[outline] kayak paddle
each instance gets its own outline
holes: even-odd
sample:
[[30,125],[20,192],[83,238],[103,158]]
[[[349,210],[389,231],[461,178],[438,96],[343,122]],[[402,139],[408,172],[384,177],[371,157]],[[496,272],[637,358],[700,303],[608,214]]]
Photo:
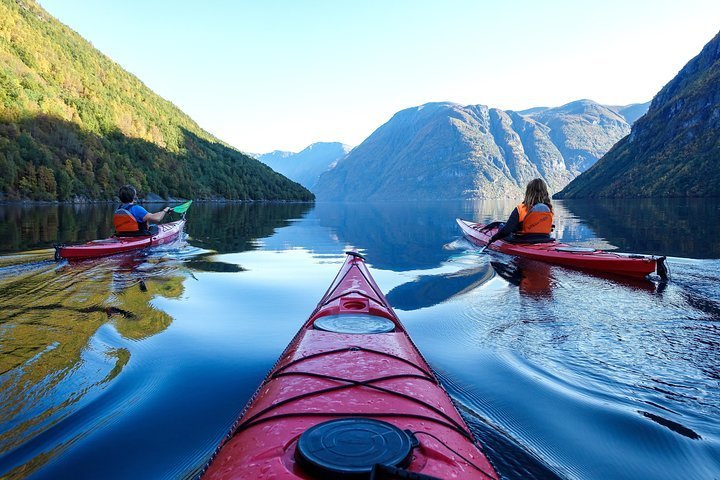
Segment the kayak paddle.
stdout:
[[170,211],[172,211],[176,213],[183,214],[187,211],[192,203],[192,200],[177,206],[170,208]]

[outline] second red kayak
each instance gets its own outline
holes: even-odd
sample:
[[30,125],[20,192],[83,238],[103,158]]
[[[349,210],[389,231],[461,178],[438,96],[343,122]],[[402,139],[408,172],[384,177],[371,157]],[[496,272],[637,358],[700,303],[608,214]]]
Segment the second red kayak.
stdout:
[[[499,252],[584,270],[601,272],[637,278],[643,278],[650,274],[657,273],[661,278],[666,279],[668,275],[664,256],[640,255],[610,252],[591,248],[579,247],[555,241],[544,243],[529,244],[513,243],[499,240],[492,243],[488,248]],[[458,218],[456,220],[466,238],[476,245],[485,246],[493,235],[497,232],[497,226],[486,231],[484,225],[463,220]]]
[[63,258],[69,260],[95,258],[136,250],[169,243],[177,239],[182,231],[186,220],[182,220],[158,225],[158,231],[156,235],[138,236],[131,236],[121,237],[115,236],[100,240],[96,240],[77,245],[60,245],[56,246],[55,259],[59,260]]
[[497,474],[442,386],[409,337],[403,326],[372,278],[360,255],[350,251],[344,265],[322,299],[253,396],[206,468],[203,477],[207,479],[450,479],[498,479]]

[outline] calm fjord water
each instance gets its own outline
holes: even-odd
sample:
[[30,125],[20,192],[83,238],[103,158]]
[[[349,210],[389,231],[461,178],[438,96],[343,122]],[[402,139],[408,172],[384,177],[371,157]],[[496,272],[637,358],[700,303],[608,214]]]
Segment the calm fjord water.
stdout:
[[[376,204],[194,204],[188,215],[187,238],[165,249],[70,264],[52,262],[51,244],[109,236],[112,206],[0,206],[0,478],[190,478],[199,469],[337,273],[348,247],[365,253],[373,275],[505,478],[637,479],[720,478],[720,246],[720,201],[678,199],[557,203],[557,235],[565,241],[632,252],[669,255],[672,280],[667,284],[602,277],[497,254],[482,255],[460,236],[454,217],[483,221],[506,218],[514,204],[504,201]],[[141,278],[149,291],[139,290]]]

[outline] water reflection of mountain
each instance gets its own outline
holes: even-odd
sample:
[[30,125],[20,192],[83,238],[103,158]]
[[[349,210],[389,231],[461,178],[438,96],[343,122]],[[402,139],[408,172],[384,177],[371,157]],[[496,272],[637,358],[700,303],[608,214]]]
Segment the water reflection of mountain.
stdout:
[[304,249],[317,255],[338,255],[345,250],[345,241],[339,238],[331,228],[321,225],[314,208],[304,216],[302,221],[292,222],[285,228],[278,228],[272,236],[263,238],[258,241],[264,249],[282,251],[298,248]]
[[[459,217],[485,223],[496,220],[505,221],[518,202],[510,199],[495,199],[491,200],[427,202],[405,202],[376,204],[319,202],[307,218],[317,217],[320,225],[329,228],[341,243],[357,247],[365,251],[374,267],[398,271],[435,268],[447,260],[449,253],[441,247],[448,242],[461,236],[454,218]],[[567,241],[580,242],[595,237],[594,232],[561,206],[556,204],[556,236]],[[602,242],[595,241],[594,246],[598,248],[608,247]]]
[[172,318],[147,302],[155,295],[175,299],[183,294],[185,275],[179,273],[179,263],[173,266],[165,262],[153,269],[142,269],[148,291],[144,292],[137,287],[139,276],[137,269],[142,261],[125,256],[58,266],[48,263],[42,268],[0,279],[0,393],[0,471],[12,471],[13,465],[24,464],[27,455],[37,460],[25,465],[24,476],[49,458],[43,455],[37,456],[33,449],[43,447],[29,440],[38,438],[80,409],[119,375],[130,361],[131,352],[123,341],[113,342],[99,338],[99,332],[110,324],[122,338],[135,341],[158,334],[170,325]]
[[[287,229],[281,229],[273,236],[262,241],[265,248],[284,249],[291,247],[301,247],[318,254],[336,254],[348,247],[354,247],[364,251],[372,265],[377,268],[399,271],[436,268],[447,260],[450,254],[442,247],[448,242],[458,238],[461,234],[455,222],[456,217],[471,218],[482,223],[507,218],[516,204],[515,200],[496,199],[492,200],[465,201],[372,203],[344,203],[318,202],[302,221]],[[594,236],[592,231],[558,206],[558,236],[568,237],[574,242]]]
[[[108,237],[113,234],[112,217],[115,204],[60,205],[0,205],[0,252],[15,252],[50,247],[55,243],[74,243]],[[186,230],[198,246],[223,253],[245,251],[256,247],[254,240],[272,235],[275,230],[306,214],[313,204],[301,203],[196,203],[189,212]],[[161,205],[147,207],[152,211],[159,209]]]
[[262,239],[262,243],[265,248],[281,250],[300,247],[317,254],[326,255],[338,254],[349,248],[358,248],[366,254],[369,262],[376,268],[400,271],[438,267],[448,256],[448,252],[442,249],[444,244],[458,236],[454,218],[463,207],[462,202],[416,203],[388,203],[374,204],[321,202],[299,222],[290,228],[280,229],[271,237]]
[[436,202],[432,203],[394,203],[372,204],[348,203],[318,203],[313,213],[317,216],[321,225],[330,228],[341,242],[354,246],[363,250],[374,267],[396,271],[433,268],[439,265],[448,258],[448,253],[442,246],[459,235],[454,219],[463,210],[463,202]]
[[114,233],[112,225],[112,216],[115,206],[110,204],[36,205],[8,204],[10,205],[0,205],[0,252],[14,252],[40,248],[49,248],[55,243],[71,243],[107,237]]
[[193,245],[223,253],[241,252],[257,248],[256,240],[273,235],[276,229],[290,225],[292,221],[301,218],[312,208],[312,204],[304,203],[200,203],[193,206],[186,228]]
[[563,205],[593,229],[597,235],[624,251],[694,258],[720,258],[720,225],[717,221],[720,211],[720,199],[714,198],[699,199],[687,198],[665,198],[661,199],[606,199],[589,201],[585,200],[564,200]]
[[490,280],[494,276],[493,270],[488,263],[479,267],[438,275],[422,275],[415,280],[398,286],[388,292],[387,299],[393,307],[402,310],[409,311],[434,306],[462,294],[469,292]]
[[[375,204],[322,202],[314,205],[299,203],[195,203],[189,213],[186,229],[193,245],[222,253],[248,251],[261,245],[270,249],[304,248],[318,254],[336,254],[348,247],[356,247],[366,252],[371,263],[378,268],[400,271],[434,268],[442,264],[450,255],[441,246],[461,235],[453,219],[460,217],[481,222],[506,219],[518,201],[501,199],[480,201],[404,202]],[[581,244],[589,240],[595,248],[615,247],[623,251],[703,258],[720,258],[720,243],[715,241],[720,233],[720,224],[709,220],[717,217],[720,199],[665,199],[570,201],[555,202],[555,235],[564,241]],[[90,205],[54,205],[42,206],[0,205],[0,252],[14,252],[47,247],[59,242],[70,243],[107,237],[112,234],[112,204]]]

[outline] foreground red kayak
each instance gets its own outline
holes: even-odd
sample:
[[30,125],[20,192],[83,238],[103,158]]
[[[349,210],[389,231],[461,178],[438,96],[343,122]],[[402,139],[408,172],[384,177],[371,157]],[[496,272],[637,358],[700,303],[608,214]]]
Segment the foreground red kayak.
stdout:
[[[641,278],[656,272],[661,278],[666,279],[668,275],[664,257],[618,253],[583,247],[578,247],[555,241],[545,243],[527,244],[511,243],[499,240],[492,243],[488,248],[507,254],[525,257],[550,263],[578,269],[608,273],[630,277]],[[475,244],[484,247],[499,228],[496,227],[483,231],[484,225],[459,219],[455,219],[466,237]]]
[[398,478],[417,479],[497,479],[497,475],[443,388],[417,349],[371,276],[360,254],[348,251],[348,257],[336,278],[310,317],[297,334],[253,396],[206,468],[203,479],[382,479]]
[[138,236],[118,237],[114,236],[106,239],[91,241],[83,244],[75,245],[57,245],[55,255],[56,261],[64,258],[69,260],[94,258],[106,256],[145,248],[169,243],[175,240],[181,233],[185,224],[185,219],[177,221],[158,225],[158,234],[150,236]]

